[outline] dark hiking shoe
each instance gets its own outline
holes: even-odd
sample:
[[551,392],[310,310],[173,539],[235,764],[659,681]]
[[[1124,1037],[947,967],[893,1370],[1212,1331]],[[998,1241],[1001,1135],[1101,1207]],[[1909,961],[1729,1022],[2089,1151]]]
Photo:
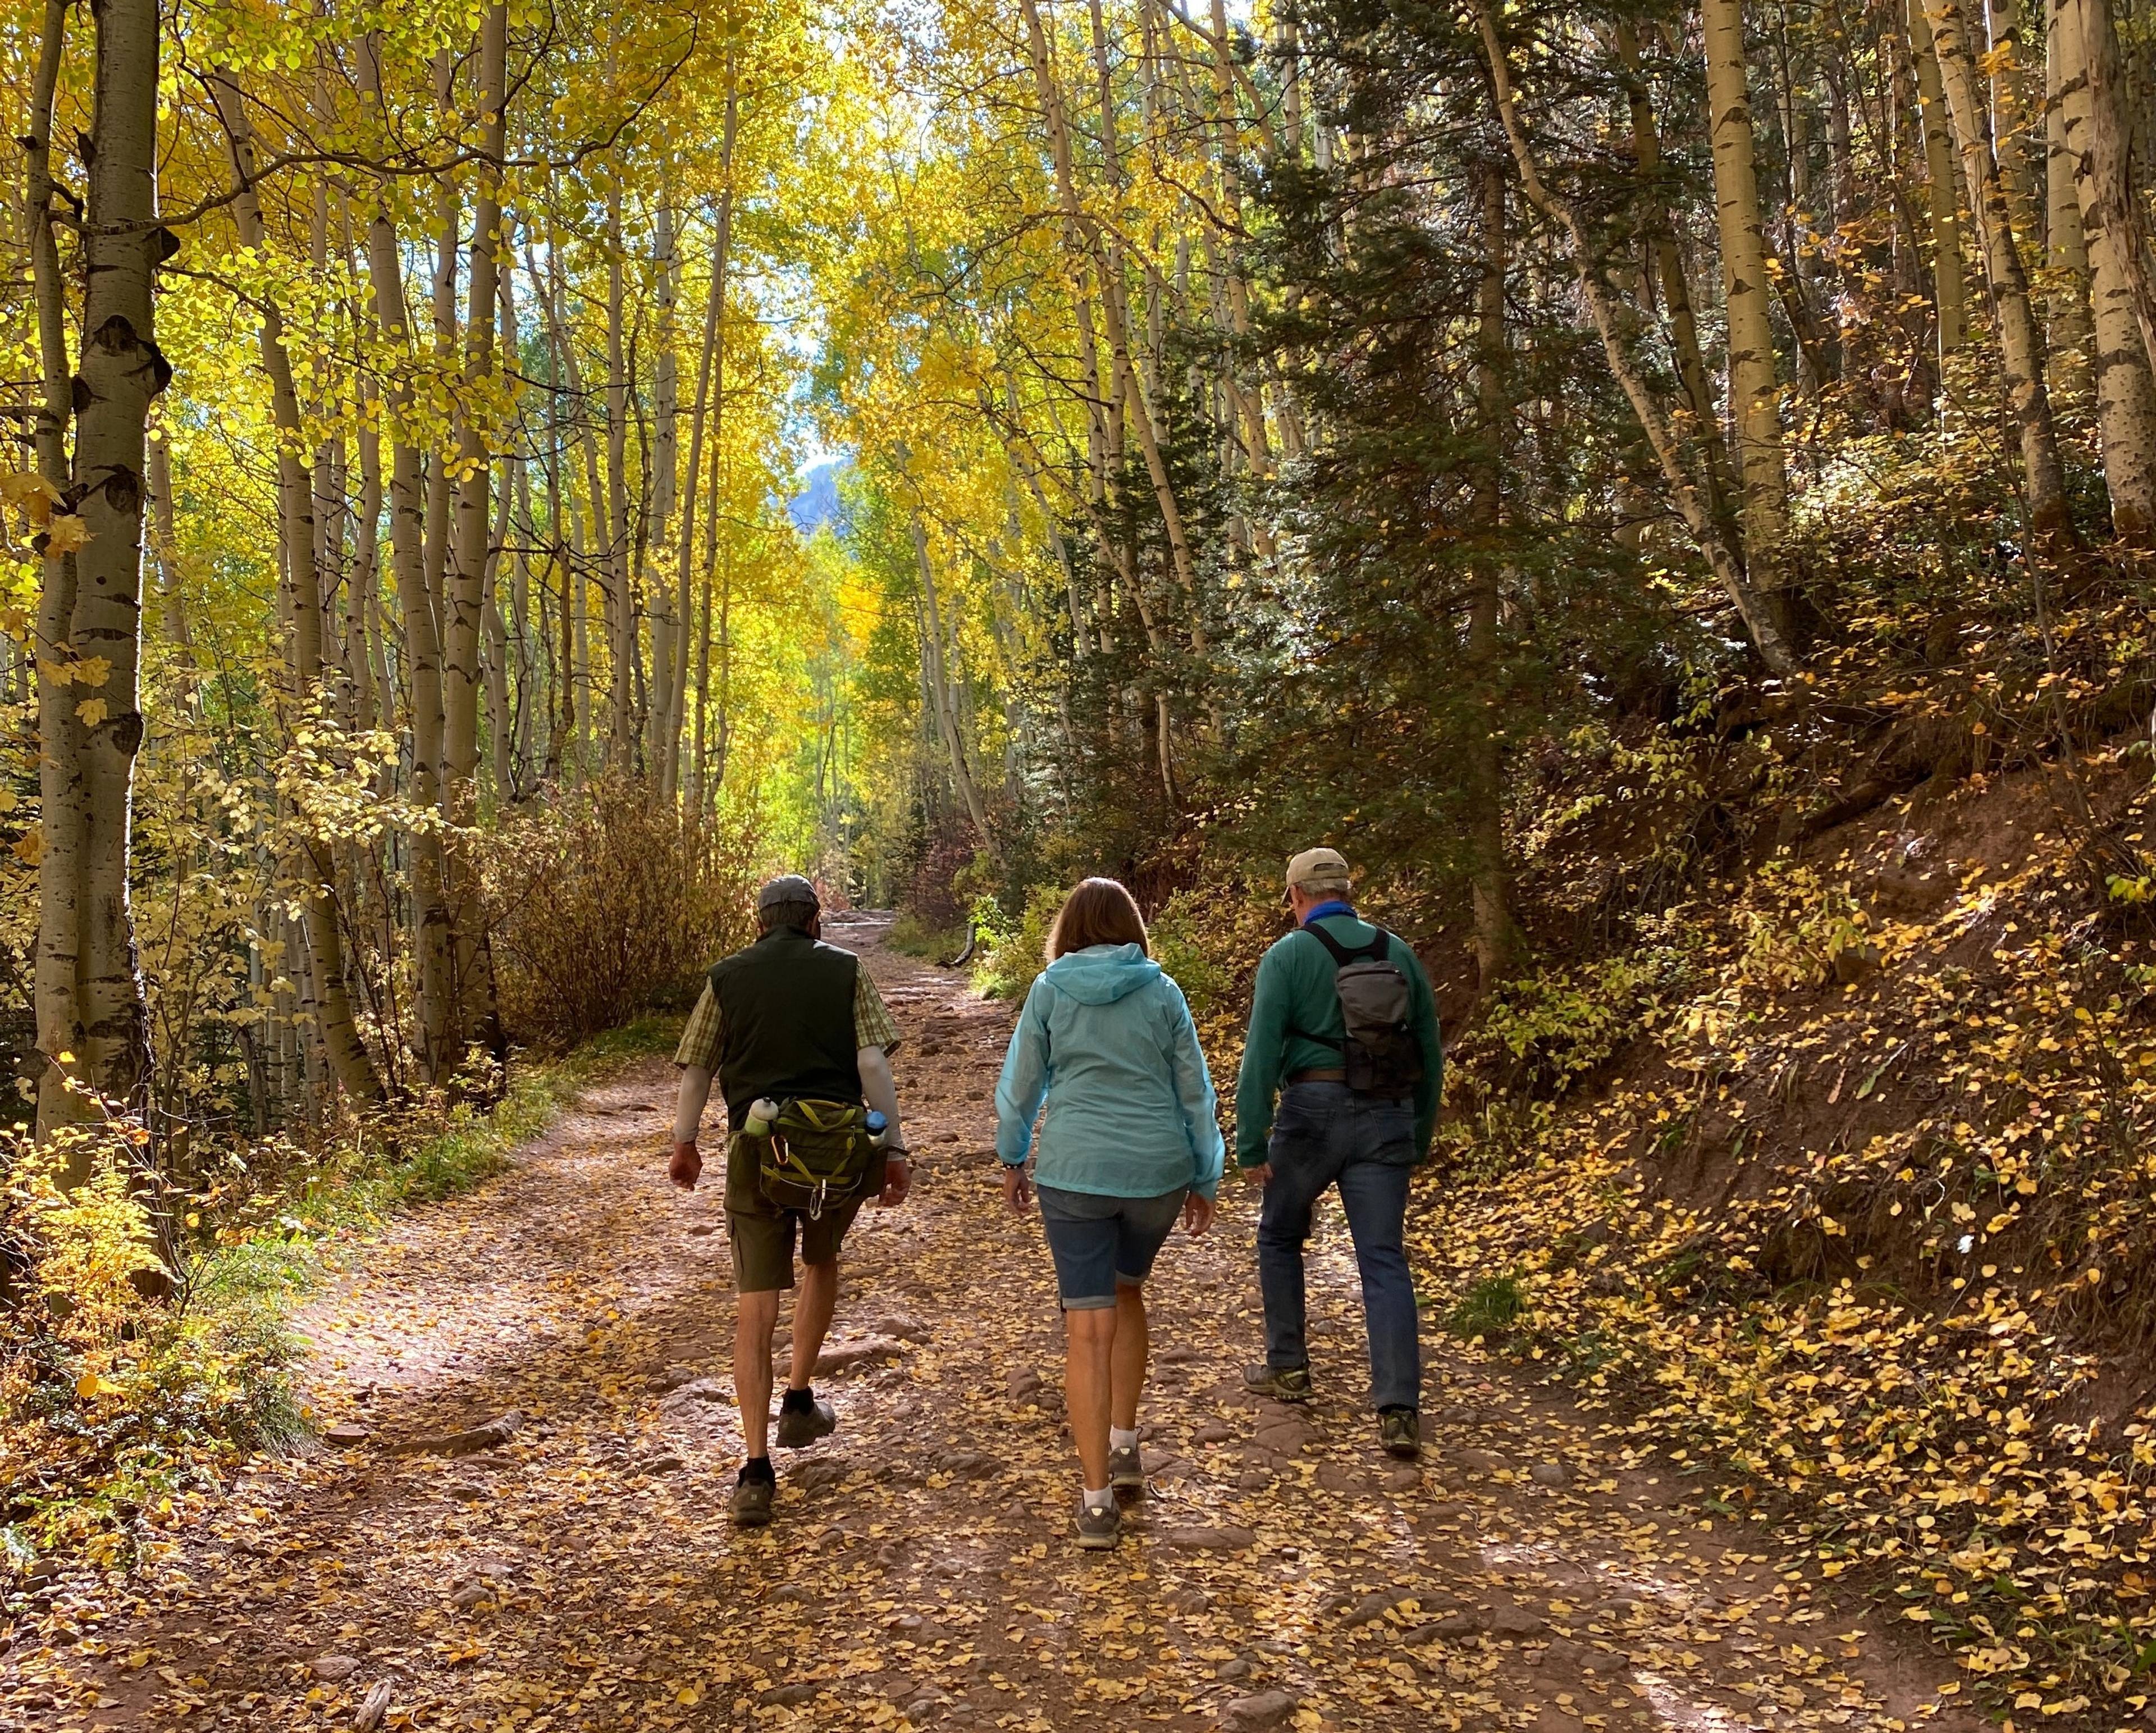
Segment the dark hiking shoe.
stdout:
[[781,1448],[800,1449],[834,1432],[837,1424],[834,1410],[829,1402],[811,1396],[803,1403],[783,1405],[777,1427],[776,1442]]
[[776,1488],[775,1477],[766,1463],[759,1473],[754,1465],[745,1465],[741,1471],[732,1499],[732,1514],[734,1524],[740,1528],[757,1528],[770,1523]]
[[1303,1403],[1311,1401],[1313,1391],[1308,1366],[1286,1368],[1262,1365],[1247,1370],[1244,1376],[1245,1388],[1252,1393],[1286,1403]]
[[1136,1494],[1142,1491],[1146,1484],[1139,1448],[1133,1445],[1127,1449],[1111,1449],[1108,1463],[1110,1485],[1116,1492]]
[[1416,1460],[1420,1453],[1419,1413],[1414,1409],[1394,1407],[1382,1411],[1379,1416],[1379,1432],[1382,1446],[1389,1455],[1404,1460]]
[[1096,1509],[1082,1502],[1076,1522],[1076,1544],[1081,1550],[1111,1550],[1118,1545],[1122,1527],[1121,1511],[1112,1504]]

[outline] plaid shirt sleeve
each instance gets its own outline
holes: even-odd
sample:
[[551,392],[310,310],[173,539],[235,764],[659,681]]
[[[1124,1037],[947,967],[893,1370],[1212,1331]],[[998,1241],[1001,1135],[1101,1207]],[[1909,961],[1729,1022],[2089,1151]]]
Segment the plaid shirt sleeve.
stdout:
[[706,982],[685,1026],[674,1058],[677,1065],[717,1072],[722,1023],[720,1008],[710,983]]
[[901,1035],[872,978],[865,968],[857,969],[854,1002],[854,1016],[857,1050],[879,1046],[887,1054],[897,1052],[901,1041]]

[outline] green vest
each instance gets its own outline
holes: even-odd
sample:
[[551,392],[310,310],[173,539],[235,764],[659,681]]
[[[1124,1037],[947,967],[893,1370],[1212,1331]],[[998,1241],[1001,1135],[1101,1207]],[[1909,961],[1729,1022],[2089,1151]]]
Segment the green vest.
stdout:
[[719,1082],[732,1127],[744,1124],[749,1105],[759,1098],[819,1099],[858,1104],[864,1101],[858,1069],[854,1008],[858,959],[848,951],[814,940],[800,928],[781,927],[712,967],[708,980],[721,1013]]

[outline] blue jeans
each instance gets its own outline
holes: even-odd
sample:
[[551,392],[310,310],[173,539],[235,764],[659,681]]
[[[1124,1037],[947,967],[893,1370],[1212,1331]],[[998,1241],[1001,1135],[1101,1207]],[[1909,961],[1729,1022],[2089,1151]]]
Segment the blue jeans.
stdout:
[[1374,1406],[1419,1408],[1420,1369],[1417,1309],[1404,1244],[1404,1221],[1410,1175],[1417,1159],[1413,1104],[1358,1097],[1342,1082],[1302,1082],[1284,1088],[1268,1151],[1272,1175],[1265,1193],[1257,1235],[1260,1281],[1265,1315],[1267,1364],[1280,1370],[1308,1365],[1303,1248],[1310,1233],[1313,1206],[1327,1188],[1338,1186],[1360,1269]]

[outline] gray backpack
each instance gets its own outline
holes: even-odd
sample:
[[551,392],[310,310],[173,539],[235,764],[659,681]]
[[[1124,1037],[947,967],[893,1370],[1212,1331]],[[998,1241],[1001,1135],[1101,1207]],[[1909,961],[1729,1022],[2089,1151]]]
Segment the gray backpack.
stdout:
[[1337,967],[1336,983],[1346,1034],[1344,1042],[1298,1029],[1290,1032],[1342,1050],[1348,1087],[1358,1093],[1396,1098],[1409,1096],[1425,1075],[1422,1053],[1411,1026],[1412,989],[1405,971],[1389,955],[1392,937],[1380,928],[1368,945],[1353,949],[1344,946],[1317,925],[1305,928],[1332,955]]

